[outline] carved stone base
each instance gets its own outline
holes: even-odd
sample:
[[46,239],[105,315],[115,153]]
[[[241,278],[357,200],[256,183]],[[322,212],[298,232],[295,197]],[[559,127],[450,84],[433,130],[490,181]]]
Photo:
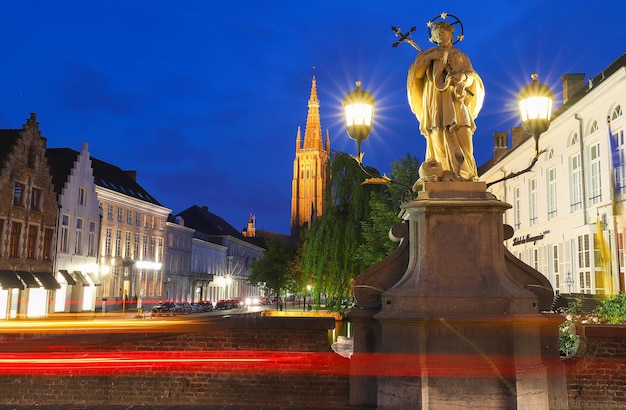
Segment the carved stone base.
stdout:
[[[513,265],[505,256],[503,214],[510,205],[493,199],[481,182],[427,182],[416,200],[402,205],[402,214],[408,225],[408,265],[400,279],[382,293],[379,313],[362,318],[360,325],[355,325],[355,365],[375,353],[379,368],[376,381],[368,380],[368,386],[377,388],[376,406],[380,409],[504,409],[558,409],[561,403],[567,403],[564,379],[558,363],[558,326],[562,319],[559,315],[539,314],[539,295],[530,291],[522,279],[533,281],[532,268]],[[371,347],[367,350],[357,332],[362,328],[378,340],[368,342]],[[371,320],[380,323],[380,330],[375,332]],[[387,277],[394,277],[392,273],[380,272]]]

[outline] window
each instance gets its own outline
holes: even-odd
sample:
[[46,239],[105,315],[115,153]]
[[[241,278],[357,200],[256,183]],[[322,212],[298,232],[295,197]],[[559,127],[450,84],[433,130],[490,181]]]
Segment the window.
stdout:
[[104,255],[109,256],[111,255],[111,247],[112,233],[111,228],[106,228],[105,235],[105,242]]
[[91,220],[89,224],[88,251],[88,256],[95,256],[96,252],[96,222],[92,221]]
[[45,260],[51,260],[52,256],[52,248],[54,233],[54,229],[50,228],[46,228],[44,231],[44,237],[43,250],[42,259]]
[[521,196],[520,187],[515,187],[514,190],[514,228],[517,230],[521,228]]
[[578,266],[580,269],[589,268],[590,266],[590,251],[589,234],[585,234],[583,235],[579,235],[577,239]]
[[86,189],[85,187],[81,187],[79,188],[78,197],[78,204],[84,206],[86,205]]
[[134,238],[134,257],[135,259],[139,259],[140,255],[140,238],[138,233],[135,233]]
[[124,235],[124,251],[122,256],[127,259],[130,258],[131,244],[131,233],[127,231]]
[[624,137],[624,130],[620,130],[612,134],[613,141],[611,141],[612,156],[613,156],[614,178],[615,192],[618,194],[626,194],[626,169]]
[[529,179],[529,220],[530,226],[536,225],[538,221],[537,208],[537,183],[536,178]]
[[118,222],[122,222],[124,221],[123,216],[123,209],[120,207],[118,207],[117,210],[117,220]]
[[574,212],[582,209],[582,175],[581,160],[580,153],[570,157],[570,212]]
[[613,111],[611,117],[612,120],[614,120],[621,116],[622,116],[622,109],[620,105],[617,105]]
[[598,203],[602,200],[601,185],[601,166],[600,161],[599,142],[590,147],[590,184],[589,201],[590,205]]
[[591,273],[588,271],[581,271],[579,274],[579,282],[580,292],[583,293],[587,293],[587,294],[591,293]]
[[588,233],[577,237],[577,245],[576,249],[578,256],[578,278],[579,292],[584,293],[591,293],[591,267],[590,258],[591,260],[590,251],[590,238]]
[[115,256],[121,256],[122,236],[121,230],[117,229],[119,230],[116,230],[115,243]]
[[30,146],[28,149],[27,160],[27,167],[30,169],[35,169],[36,165],[38,161],[38,156],[34,147]]
[[150,260],[156,260],[155,247],[156,245],[154,236],[153,235],[150,239]]
[[82,239],[83,227],[83,219],[79,218],[77,218],[76,223],[76,228],[75,249],[75,254],[78,255],[82,255],[82,243],[83,237]]
[[27,238],[26,255],[27,259],[36,259],[36,254],[37,246],[36,248],[38,237],[38,230],[39,232],[38,226],[34,225],[29,225],[28,228]]
[[131,224],[133,223],[132,212],[132,210],[127,210],[126,223],[130,225]]
[[112,220],[113,220],[113,206],[111,205],[107,205],[107,219]]
[[59,251],[65,253],[69,253],[69,215],[64,214],[61,218],[61,227],[59,247]]
[[30,205],[30,209],[35,210],[41,210],[41,202],[42,192],[40,189],[36,188],[32,188],[31,191]]
[[20,257],[19,246],[20,248],[22,224],[15,221],[11,223],[11,228],[9,248],[9,256],[14,258]]
[[552,269],[554,277],[554,289],[557,294],[560,293],[560,280],[559,261],[560,263],[559,256],[559,252],[558,245],[552,245]]
[[141,214],[139,212],[135,212],[135,225],[137,226],[141,226]]
[[17,182],[14,184],[13,199],[13,205],[23,207],[24,205],[24,199],[25,185]]
[[142,260],[146,260],[147,259],[148,245],[148,239],[147,235],[143,235],[142,242]]
[[158,238],[157,253],[155,260],[156,261],[162,261],[163,259],[163,238]]
[[553,167],[547,170],[547,189],[548,187],[547,196],[547,207],[548,213],[547,216],[549,221],[557,216],[557,189],[556,168]]

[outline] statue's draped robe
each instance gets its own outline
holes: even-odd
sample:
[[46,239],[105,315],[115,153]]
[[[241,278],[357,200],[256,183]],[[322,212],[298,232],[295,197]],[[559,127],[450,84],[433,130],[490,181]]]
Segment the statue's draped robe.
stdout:
[[[474,120],[482,107],[484,96],[484,87],[481,79],[474,70],[468,57],[456,48],[448,47],[446,61],[439,59],[432,61],[428,54],[440,49],[435,47],[418,54],[409,71],[407,81],[407,90],[409,103],[420,124],[420,131],[426,137],[427,143],[425,160],[433,159],[442,164],[443,170],[450,170],[465,180],[477,180],[477,171],[473,151],[472,137],[476,128]],[[452,72],[463,73],[472,81],[465,91],[455,89],[454,84],[446,86],[447,74]]]

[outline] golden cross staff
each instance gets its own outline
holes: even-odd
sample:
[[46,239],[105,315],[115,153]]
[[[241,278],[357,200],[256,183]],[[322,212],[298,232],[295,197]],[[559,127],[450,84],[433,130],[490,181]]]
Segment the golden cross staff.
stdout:
[[415,26],[405,33],[402,33],[401,29],[395,26],[391,26],[392,31],[394,31],[395,35],[400,38],[396,42],[392,44],[392,47],[397,47],[400,43],[405,42],[409,44],[415,48],[418,52],[422,52],[422,49],[417,45],[415,41],[410,38],[410,35],[416,30]]

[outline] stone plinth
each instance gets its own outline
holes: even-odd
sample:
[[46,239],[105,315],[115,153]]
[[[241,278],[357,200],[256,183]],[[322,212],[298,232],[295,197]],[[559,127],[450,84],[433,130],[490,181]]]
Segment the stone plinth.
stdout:
[[[416,200],[402,205],[403,218],[408,222],[409,258],[405,273],[397,283],[382,292],[380,311],[371,318],[380,324],[380,341],[373,343],[380,366],[376,383],[368,384],[377,388],[377,408],[382,409],[540,409],[559,408],[559,401],[565,393],[564,383],[549,381],[553,365],[544,349],[550,345],[549,354],[553,354],[556,339],[558,356],[558,316],[538,314],[538,296],[525,288],[507,266],[505,258],[503,214],[511,206],[495,199],[485,191],[485,183],[426,182]],[[355,356],[360,351],[370,351],[359,346],[355,327]]]

